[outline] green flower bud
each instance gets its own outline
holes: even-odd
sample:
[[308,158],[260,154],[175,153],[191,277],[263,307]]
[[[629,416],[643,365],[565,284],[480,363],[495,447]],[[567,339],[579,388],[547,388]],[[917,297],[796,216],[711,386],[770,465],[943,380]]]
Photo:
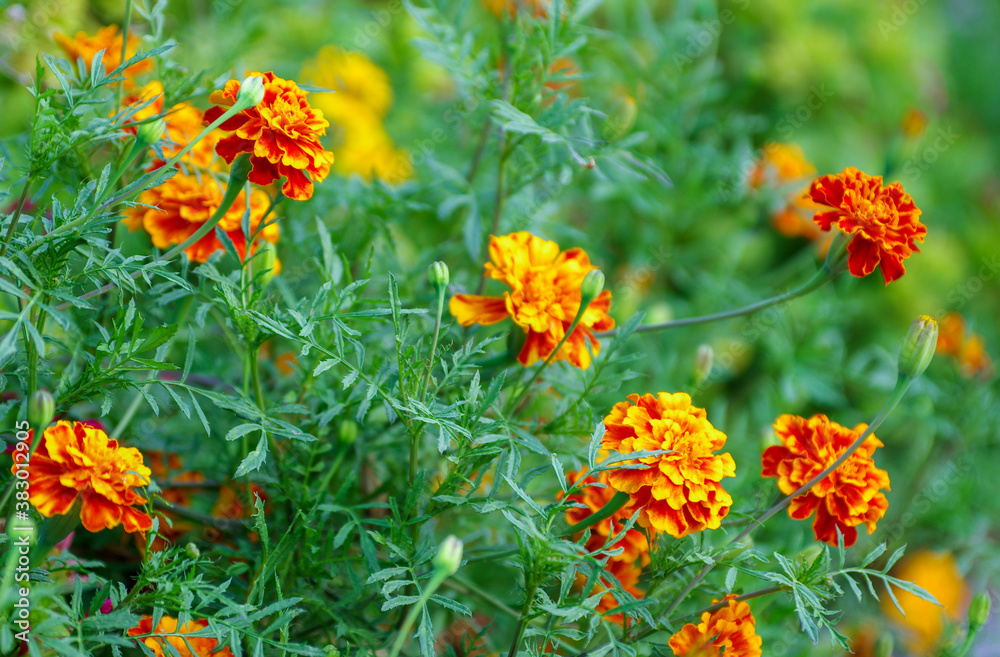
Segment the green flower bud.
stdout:
[[937,343],[938,331],[938,325],[935,319],[927,315],[921,315],[911,326],[905,338],[901,348],[898,363],[898,370],[900,375],[912,378],[918,377],[924,372],[934,356]]
[[894,646],[894,640],[892,634],[888,632],[881,634],[876,643],[874,651],[875,657],[892,657]]
[[42,388],[37,390],[29,399],[28,408],[28,418],[29,426],[37,432],[43,431],[51,423],[55,413],[55,401],[51,393],[46,389]]
[[832,274],[838,274],[848,269],[848,258],[849,254],[847,248],[850,238],[847,234],[842,231],[836,231],[835,235],[827,251],[823,266],[822,267]]
[[165,132],[167,127],[166,122],[162,119],[159,119],[140,125],[137,130],[136,139],[147,145],[152,145],[157,143],[161,138]]
[[237,96],[237,100],[234,106],[238,106],[241,110],[256,106],[263,100],[265,92],[265,85],[262,77],[258,76],[249,76],[242,82]]
[[968,613],[968,619],[971,631],[975,632],[984,625],[988,621],[991,610],[991,600],[989,594],[985,591],[980,591],[971,601]]
[[450,276],[449,269],[446,263],[440,261],[436,261],[429,266],[428,271],[428,278],[431,284],[437,289],[439,293],[446,289],[450,281]]
[[695,388],[699,386],[708,378],[712,370],[714,361],[714,352],[711,346],[702,343],[697,350],[695,364],[693,374]]
[[354,443],[358,435],[358,426],[353,420],[343,420],[338,427],[338,439],[342,444],[349,445]]
[[441,545],[433,561],[436,570],[447,575],[451,575],[458,571],[462,561],[463,545],[462,541],[450,534]]
[[609,141],[615,141],[627,135],[633,126],[637,117],[638,111],[638,107],[634,98],[630,96],[626,96],[617,102],[612,110],[607,117],[604,128],[604,138]]
[[263,289],[270,283],[274,276],[277,258],[275,245],[270,242],[262,240],[259,244],[257,251],[252,257],[251,262],[251,277],[256,280],[257,284]]
[[604,288],[605,282],[605,277],[602,271],[598,269],[594,269],[587,273],[581,285],[581,306],[587,306],[601,293]]
[[200,551],[196,544],[192,542],[188,542],[185,547],[185,552],[188,557],[192,559],[197,559],[201,556]]

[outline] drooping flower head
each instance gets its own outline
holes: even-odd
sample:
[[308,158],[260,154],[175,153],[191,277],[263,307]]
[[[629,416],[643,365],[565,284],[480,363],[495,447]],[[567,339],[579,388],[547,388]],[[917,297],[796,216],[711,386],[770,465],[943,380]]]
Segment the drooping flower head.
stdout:
[[916,243],[923,242],[927,231],[920,219],[921,211],[897,181],[884,187],[882,177],[868,175],[850,166],[839,174],[820,177],[813,181],[809,191],[811,199],[816,203],[829,208],[816,214],[813,221],[824,231],[830,231],[835,226],[851,237],[848,247],[848,266],[852,276],[863,277],[873,272],[876,266],[880,267],[886,284],[896,280],[906,272],[903,261],[919,250]]
[[[788,515],[797,520],[804,520],[815,514],[813,527],[816,539],[834,546],[838,544],[838,530],[844,536],[844,546],[851,547],[857,540],[857,526],[864,524],[870,534],[875,530],[877,521],[885,515],[888,505],[882,490],[890,490],[889,474],[875,466],[872,455],[883,443],[872,434],[842,465],[808,491],[794,498],[789,505]],[[776,477],[782,494],[791,495],[837,460],[868,426],[861,423],[852,430],[829,420],[825,415],[817,414],[808,419],[790,415],[782,415],[774,422],[774,429],[781,444],[768,447],[762,454],[763,477]]]
[[[129,208],[123,221],[132,231],[143,229],[148,233],[157,248],[164,249],[185,242],[211,217],[222,202],[223,192],[218,183],[207,175],[197,176],[178,173],[158,186],[142,192],[139,198],[140,204]],[[241,260],[245,259],[247,237],[243,234],[242,223],[243,215],[249,208],[251,232],[256,232],[270,204],[267,195],[259,189],[251,189],[248,206],[245,192],[241,192],[218,225],[232,241]],[[205,262],[215,251],[225,249],[213,230],[184,250],[192,261]],[[273,216],[257,237],[273,243],[278,241],[279,230]]]
[[[557,244],[522,231],[499,237],[491,235],[489,248],[491,262],[485,264],[485,275],[506,285],[511,289],[499,297],[459,294],[452,297],[448,308],[462,326],[474,324],[491,325],[510,317],[526,334],[526,341],[517,359],[526,367],[550,356],[566,333],[580,308],[581,298],[580,287],[587,273],[598,268],[591,264],[586,253],[579,247],[561,252]],[[592,360],[587,347],[588,341],[596,355],[601,347],[592,331],[606,331],[614,327],[614,321],[609,315],[611,292],[604,289],[588,306],[576,328],[556,355],[554,360],[567,360],[575,366],[586,369]]]
[[673,450],[673,453],[630,460],[625,463],[646,463],[647,469],[620,469],[609,472],[608,481],[616,490],[629,494],[641,510],[639,523],[678,538],[707,529],[717,529],[732,505],[732,499],[721,484],[722,478],[735,476],[735,463],[730,453],[714,454],[726,444],[726,435],[712,426],[704,409],[693,406],[690,396],[685,393],[629,394],[628,401],[617,403],[605,420],[606,432],[602,440],[602,447],[624,455],[642,451]]
[[[106,26],[98,29],[97,33],[91,36],[82,31],[72,37],[59,33],[54,34],[53,38],[71,60],[82,59],[89,70],[97,53],[104,49],[101,62],[106,76],[122,64],[121,53],[123,37],[118,26]],[[153,70],[154,64],[152,58],[146,58],[124,69],[124,86],[131,88],[135,85],[134,77]],[[126,59],[130,59],[139,51],[140,39],[130,32],[126,48]]]
[[902,628],[905,644],[914,655],[926,655],[935,654],[944,633],[946,622],[957,622],[963,614],[968,595],[967,587],[953,555],[948,552],[938,552],[922,549],[904,557],[894,568],[892,574],[901,580],[915,583],[936,598],[940,606],[899,589],[895,587],[894,593],[904,614],[899,611],[888,596],[882,596],[881,604],[883,613],[887,618]]
[[[128,630],[128,635],[141,642],[158,657],[166,657],[177,654],[181,657],[234,657],[229,647],[217,649],[218,641],[212,637],[186,636],[208,628],[208,621],[193,619],[179,626],[178,619],[166,615],[162,616],[154,629],[151,616],[143,615],[137,626]],[[145,635],[165,635],[163,636],[143,636]],[[165,647],[170,645],[171,651]]]
[[45,517],[68,514],[79,499],[81,524],[92,533],[122,525],[127,532],[145,532],[151,528],[152,519],[141,506],[148,503],[140,488],[148,483],[151,472],[144,464],[142,454],[135,448],[119,446],[118,442],[109,438],[103,430],[81,422],[60,421],[45,430],[28,469],[29,501]]
[[[607,549],[622,549],[621,554],[608,556],[604,569],[615,578],[622,588],[638,599],[643,597],[645,593],[636,587],[643,567],[650,563],[649,544],[646,534],[634,527],[624,532],[620,539]],[[608,471],[602,471],[596,476],[587,474],[586,468],[578,472],[571,472],[566,475],[567,483],[571,486],[580,482],[587,485],[569,495],[569,499],[583,507],[570,507],[566,513],[566,520],[571,526],[581,522],[602,509],[613,498],[616,491],[608,484]],[[631,502],[620,509],[608,520],[589,526],[584,548],[590,553],[606,548],[609,538],[622,534],[625,524],[635,513],[636,507]],[[595,611],[604,614],[619,607],[619,603],[611,591],[613,587],[607,578],[599,578],[590,595],[606,590]],[[620,624],[625,622],[624,614],[605,614],[605,619]],[[582,587],[586,581],[586,573],[577,573],[577,584]]]
[[[247,75],[263,78],[265,89],[263,100],[257,105],[238,113],[221,124],[220,129],[229,133],[217,142],[216,152],[230,165],[241,153],[249,153],[253,169],[249,175],[250,182],[264,186],[284,177],[282,192],[292,200],[308,200],[312,196],[315,182],[320,182],[326,178],[334,160],[333,154],[323,148],[319,138],[324,136],[329,125],[322,112],[310,106],[306,98],[308,93],[299,88],[295,82],[278,77],[271,72],[264,73],[252,72]],[[229,80],[223,90],[213,92],[209,100],[215,105],[205,112],[204,125],[211,124],[236,102],[241,86],[240,80]]]
[[756,632],[755,620],[747,602],[735,600],[736,595],[728,595],[723,600],[728,604],[712,612],[703,613],[699,625],[686,624],[669,640],[669,645],[676,657],[717,657],[721,655],[728,657],[762,657],[762,639]]

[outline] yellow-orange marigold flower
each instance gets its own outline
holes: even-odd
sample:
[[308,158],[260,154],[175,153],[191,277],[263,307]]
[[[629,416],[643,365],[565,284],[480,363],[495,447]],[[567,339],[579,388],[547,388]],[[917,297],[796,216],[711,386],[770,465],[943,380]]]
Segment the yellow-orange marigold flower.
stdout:
[[[128,630],[128,636],[139,637],[150,634],[161,634],[166,636],[152,636],[135,639],[141,642],[158,657],[166,657],[177,654],[181,657],[234,657],[229,647],[217,649],[218,641],[210,637],[185,636],[208,628],[207,620],[191,620],[178,627],[178,618],[163,615],[154,630],[151,616],[143,615],[137,626]],[[173,650],[167,649],[168,644]]]
[[952,553],[921,549],[904,557],[893,570],[892,574],[899,579],[915,583],[935,597],[942,604],[939,606],[899,589],[893,590],[905,615],[901,614],[888,596],[882,596],[881,604],[884,615],[903,629],[905,644],[914,655],[934,655],[943,635],[946,621],[957,622],[963,613],[967,597],[967,588]]
[[80,499],[80,520],[85,529],[94,532],[122,525],[127,532],[145,532],[151,528],[152,518],[140,507],[148,502],[139,489],[148,483],[151,471],[144,463],[142,455],[136,448],[122,447],[101,429],[79,422],[60,421],[45,430],[28,469],[29,501],[45,517],[68,514]]
[[[166,143],[162,143],[163,156],[169,158],[175,155],[190,143],[204,129],[202,112],[188,102],[182,102],[171,107],[164,117],[166,124]],[[179,160],[205,169],[216,168],[222,163],[215,155],[215,147],[223,135],[219,130],[214,130],[200,140]]]
[[762,657],[762,639],[756,632],[756,623],[749,606],[745,601],[737,601],[735,595],[729,595],[722,600],[726,605],[712,612],[703,613],[699,625],[686,624],[669,640],[669,645],[676,657],[717,657],[721,655],[728,657]]
[[985,345],[982,336],[969,331],[963,317],[958,313],[953,312],[945,315],[939,322],[939,331],[936,353],[952,356],[957,360],[961,374],[967,377],[978,375],[986,377],[991,377],[995,371],[992,361],[985,351]]
[[[158,81],[152,81],[132,91],[122,98],[122,107],[126,108],[132,105],[148,104],[134,112],[128,119],[128,123],[139,123],[162,112],[164,105],[164,90],[162,84]],[[135,134],[136,128],[131,126],[126,128],[131,134]]]
[[[295,82],[278,77],[271,72],[264,73],[252,72],[247,76],[258,76],[264,79],[265,91],[263,100],[257,105],[241,112],[224,122],[219,128],[229,134],[218,141],[216,148],[218,154],[231,164],[238,155],[248,152],[252,165],[249,182],[264,186],[284,177],[282,192],[290,199],[307,200],[313,196],[314,183],[326,179],[334,159],[333,154],[323,148],[320,140],[330,125],[321,111],[310,106],[306,98],[308,93],[299,88]],[[208,125],[220,117],[236,100],[242,83],[236,80],[229,80],[223,90],[213,92],[209,101],[216,105],[205,112],[204,123]]]
[[[889,503],[881,491],[891,489],[888,473],[876,467],[872,457],[875,450],[884,445],[872,434],[839,468],[790,503],[788,513],[793,519],[804,520],[815,514],[813,527],[816,539],[834,546],[838,545],[837,530],[843,535],[845,546],[851,547],[857,540],[857,526],[864,524],[870,534],[875,530],[877,521],[885,515]],[[860,423],[853,429],[843,427],[820,413],[808,418],[782,414],[774,423],[774,429],[781,444],[768,447],[762,454],[763,477],[778,477],[778,486],[782,493],[790,496],[838,459],[869,425]]]
[[520,12],[525,11],[537,18],[547,18],[551,2],[548,0],[483,0],[484,6],[492,13],[499,18],[503,16],[505,12],[510,16],[514,16]]
[[[206,175],[198,177],[178,173],[157,187],[145,191],[139,196],[140,205],[129,208],[123,221],[133,231],[143,229],[148,233],[157,248],[164,249],[184,242],[196,232],[212,215],[222,202],[223,192],[218,183]],[[246,240],[242,228],[242,219],[247,207],[246,195],[242,191],[218,225],[232,241],[241,259],[246,256]],[[184,251],[192,261],[204,262],[216,251],[225,248],[212,230]],[[249,203],[251,231],[256,231],[269,205],[269,199],[265,193],[257,189],[251,189]],[[258,237],[273,243],[278,241],[279,231],[273,217],[268,217],[268,224]]]
[[398,184],[412,178],[414,170],[410,156],[405,150],[397,148],[381,123],[375,119],[370,121],[358,121],[354,124],[346,126],[341,144],[335,148],[336,160],[334,166],[335,170],[343,175],[357,174],[369,182],[376,178],[391,184]]
[[380,119],[384,119],[393,102],[393,94],[389,76],[384,70],[362,53],[349,51],[333,46],[325,46],[318,51],[316,57],[302,66],[301,78],[305,81],[323,88],[333,90],[337,93],[314,93],[311,100],[312,104],[323,111],[325,118],[334,123],[350,126],[359,118],[370,115]]
[[628,401],[617,403],[605,420],[606,432],[602,440],[602,447],[625,455],[640,451],[673,450],[673,453],[627,461],[626,463],[643,463],[651,467],[644,469],[620,469],[609,472],[608,481],[616,490],[629,494],[641,509],[639,523],[678,538],[707,529],[717,529],[732,505],[732,499],[721,484],[722,478],[735,476],[735,462],[729,453],[713,454],[725,445],[727,436],[709,423],[705,410],[694,406],[688,393],[629,394]]
[[[642,567],[650,564],[649,543],[645,534],[634,527],[627,530],[621,538],[609,548],[622,550],[621,554],[608,557],[604,568],[618,580],[619,584],[635,598],[640,599],[645,595],[637,586]],[[588,475],[585,467],[582,471],[567,473],[567,482],[571,487],[582,479],[586,486],[569,495],[569,499],[586,508],[572,507],[566,511],[566,520],[571,526],[585,520],[603,508],[615,496],[615,490],[608,484],[608,471],[602,471],[596,476]],[[620,534],[625,524],[637,510],[633,503],[629,503],[617,511],[609,520],[589,526],[585,549],[590,553],[604,548],[610,537]],[[612,588],[609,580],[601,578],[591,594],[608,588],[595,610],[603,614],[618,607],[619,603],[610,590]],[[604,619],[621,624],[625,622],[624,614],[606,614]],[[587,578],[585,573],[577,573],[577,584],[583,586]]]
[[898,279],[906,272],[903,261],[919,250],[916,243],[924,241],[927,230],[920,220],[921,211],[897,181],[884,187],[882,176],[870,176],[855,168],[849,167],[839,174],[823,176],[813,181],[809,191],[813,202],[832,209],[818,212],[813,220],[824,231],[830,231],[835,226],[852,238],[848,245],[848,266],[852,276],[863,277],[873,272],[876,266],[880,267],[886,284]]
[[916,108],[911,108],[906,111],[901,122],[901,128],[903,133],[906,137],[913,138],[921,136],[926,130],[928,122],[927,115],[922,111]]
[[[59,33],[54,34],[53,38],[71,60],[82,59],[89,69],[97,52],[104,50],[101,63],[106,75],[108,75],[123,63],[121,53],[123,37],[118,26],[106,26],[98,29],[97,33],[91,36],[82,31],[72,37]],[[154,64],[152,58],[146,58],[126,68],[123,73],[125,78],[124,85],[129,88],[135,85],[133,78],[153,70]],[[137,53],[141,40],[130,32],[126,48],[126,59],[130,59]]]
[[[579,247],[561,252],[557,244],[522,231],[503,236],[491,236],[489,248],[491,262],[485,263],[485,275],[502,282],[511,289],[501,297],[459,294],[452,297],[448,309],[463,327],[473,324],[492,325],[509,317],[527,333],[525,344],[518,357],[520,363],[528,367],[539,360],[548,358],[564,336],[580,308],[581,298],[580,287],[587,273],[598,268],[591,264],[586,253]],[[603,290],[588,306],[576,327],[553,360],[566,360],[580,368],[587,368],[592,360],[587,347],[588,341],[596,355],[601,348],[592,331],[609,331],[616,324],[608,314],[611,301],[611,291]]]
[[764,144],[760,156],[750,171],[748,181],[751,188],[758,188],[766,184],[777,186],[804,179],[817,173],[815,167],[805,156],[800,146],[794,143],[770,143]]

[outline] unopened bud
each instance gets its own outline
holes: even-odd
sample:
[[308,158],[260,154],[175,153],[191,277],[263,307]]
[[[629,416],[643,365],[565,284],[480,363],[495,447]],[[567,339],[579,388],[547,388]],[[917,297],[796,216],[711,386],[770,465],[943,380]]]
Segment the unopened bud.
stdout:
[[450,278],[449,268],[446,263],[437,260],[428,267],[428,278],[430,282],[440,293],[449,286]]
[[265,85],[262,77],[258,76],[249,76],[241,83],[237,98],[235,105],[240,107],[241,110],[256,106],[263,100],[265,92]]
[[261,241],[257,251],[252,257],[251,262],[251,276],[262,289],[266,287],[272,280],[276,272],[276,264],[277,258],[275,245],[267,241]]
[[451,575],[458,571],[461,564],[463,549],[463,542],[453,535],[449,535],[441,545],[438,552],[433,560],[435,568],[440,572],[449,575]]
[[581,305],[586,306],[590,304],[604,289],[605,281],[605,277],[602,271],[598,269],[594,269],[586,274],[581,285]]
[[935,319],[927,315],[921,315],[911,326],[903,342],[898,359],[898,370],[900,375],[912,378],[918,377],[926,370],[934,355],[937,343],[938,331],[938,325]]
[[156,119],[156,120],[141,124],[138,128],[136,134],[137,140],[147,145],[151,145],[155,144],[160,140],[167,128],[166,122],[162,119]]
[[702,343],[697,350],[695,364],[693,374],[695,388],[699,386],[708,378],[712,370],[714,361],[714,352],[711,346]]
[[343,420],[338,427],[338,439],[342,444],[349,445],[354,443],[358,435],[358,426],[353,420]]
[[984,591],[980,591],[971,601],[968,613],[968,619],[971,631],[976,631],[988,621],[991,610],[991,600],[989,594]]
[[46,389],[42,388],[35,391],[29,399],[28,408],[28,418],[29,426],[37,431],[43,431],[51,422],[54,416],[55,410],[55,401],[51,393]]
[[188,557],[192,559],[197,559],[201,556],[200,551],[196,544],[192,542],[188,542],[185,547],[185,552]]
[[888,632],[884,632],[878,639],[875,646],[874,653],[874,657],[892,657],[894,646],[894,640],[892,634]]

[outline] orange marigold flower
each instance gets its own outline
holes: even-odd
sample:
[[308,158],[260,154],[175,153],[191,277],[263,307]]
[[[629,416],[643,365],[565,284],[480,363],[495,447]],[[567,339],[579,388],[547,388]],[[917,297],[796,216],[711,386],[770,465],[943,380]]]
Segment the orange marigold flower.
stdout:
[[[608,557],[604,568],[618,581],[622,588],[638,599],[645,595],[637,586],[642,567],[650,564],[649,543],[645,534],[637,529],[631,528],[609,549],[622,549],[621,554]],[[615,491],[608,483],[608,471],[601,471],[598,476],[588,475],[585,467],[582,471],[567,473],[567,482],[571,487],[582,479],[585,487],[569,495],[569,499],[585,507],[571,507],[566,512],[567,523],[573,525],[583,521],[601,509],[614,497]],[[637,510],[633,503],[628,503],[611,517],[611,523],[605,521],[591,526],[584,547],[589,553],[603,549],[611,536],[620,534],[625,524]],[[612,585],[606,578],[600,578],[591,594],[607,589],[595,610],[605,615],[605,619],[622,625],[625,621],[624,614],[605,614],[618,607],[619,603],[611,591]],[[587,580],[586,573],[577,573],[577,584],[582,587]]]
[[[252,166],[249,181],[263,186],[285,177],[282,191],[286,197],[296,200],[307,200],[312,197],[315,182],[320,182],[326,178],[334,160],[333,154],[323,148],[319,138],[325,135],[329,124],[321,111],[310,106],[306,98],[308,93],[299,88],[295,82],[278,77],[271,72],[264,73],[252,72],[247,76],[260,76],[264,79],[265,91],[263,100],[257,105],[241,112],[221,124],[220,128],[230,134],[219,140],[216,147],[217,153],[231,164],[238,155],[249,152]],[[238,80],[229,80],[223,90],[213,92],[209,101],[216,105],[205,112],[203,124],[208,125],[220,117],[236,101],[241,85]]]
[[[196,177],[178,173],[157,187],[145,191],[138,197],[141,204],[128,209],[124,221],[131,231],[143,229],[150,235],[154,245],[161,249],[183,243],[209,219],[222,202],[223,191],[213,179],[206,175]],[[246,194],[242,192],[217,226],[225,231],[234,244],[241,259],[246,256],[246,240],[242,228],[243,215],[247,208]],[[215,251],[225,249],[213,230],[184,251],[193,262],[205,262]],[[269,199],[265,193],[257,189],[251,189],[249,203],[251,231],[256,231],[269,205]],[[278,225],[269,217],[269,223],[261,232],[259,237],[276,244],[279,234]]]
[[807,160],[801,147],[794,143],[772,143],[765,144],[758,159],[749,173],[748,180],[750,187],[756,189],[767,183],[775,186],[804,179],[815,174],[816,170],[813,164]]
[[964,319],[959,313],[951,312],[942,317],[939,322],[939,328],[938,339],[936,347],[936,353],[944,355],[955,356],[959,354],[966,339],[966,324]]
[[[581,299],[580,287],[586,274],[596,268],[582,249],[576,248],[561,252],[557,244],[522,231],[499,237],[491,235],[489,249],[491,261],[485,264],[485,275],[504,283],[511,289],[501,297],[458,294],[451,298],[448,309],[463,327],[473,324],[492,325],[509,317],[528,334],[518,359],[525,367],[549,357],[562,339],[579,310]],[[588,306],[576,327],[553,360],[567,360],[575,366],[586,369],[592,360],[587,347],[588,341],[595,354],[600,352],[600,344],[591,331],[606,331],[614,327],[615,321],[608,315],[611,301],[611,291],[603,290]]]
[[[80,499],[80,520],[87,531],[96,532],[122,525],[127,532],[145,532],[151,528],[152,518],[140,507],[148,502],[139,489],[148,483],[151,471],[144,463],[142,455],[136,448],[122,447],[102,430],[81,422],[60,421],[45,430],[28,469],[29,501],[45,517],[68,514]],[[16,464],[10,471],[17,472]]]
[[[864,524],[870,534],[875,530],[877,521],[885,515],[889,503],[881,490],[891,490],[887,472],[876,467],[871,455],[884,444],[872,434],[839,468],[809,490],[790,501],[788,512],[793,519],[804,520],[815,514],[813,525],[816,539],[834,546],[838,544],[837,530],[843,535],[845,546],[851,547],[857,540],[857,526]],[[840,457],[869,425],[861,424],[849,429],[829,420],[825,415],[817,414],[808,419],[790,415],[782,415],[774,422],[774,429],[781,444],[768,447],[762,454],[763,477],[778,477],[778,488],[786,495],[792,495]]]
[[944,633],[946,621],[957,622],[963,614],[968,595],[967,587],[953,555],[947,552],[939,553],[924,548],[904,557],[893,570],[892,574],[902,580],[914,583],[930,593],[940,602],[939,606],[897,588],[893,590],[905,615],[901,614],[888,596],[882,596],[881,604],[884,615],[904,630],[904,641],[909,650],[916,655],[934,655]]
[[[122,63],[121,54],[123,37],[118,26],[106,26],[98,29],[97,33],[91,36],[82,31],[72,37],[59,33],[54,34],[53,38],[71,60],[82,59],[89,70],[95,56],[99,51],[104,50],[101,63],[106,75],[110,75]],[[124,69],[125,87],[134,87],[134,77],[154,70],[153,59],[146,58]],[[130,32],[126,48],[126,59],[132,58],[138,51],[140,39]]]
[[628,401],[617,403],[605,420],[606,431],[601,446],[624,455],[640,451],[673,450],[673,453],[627,461],[626,463],[643,463],[651,467],[644,469],[620,469],[609,472],[608,481],[616,490],[629,494],[641,509],[639,523],[678,538],[707,529],[717,529],[732,505],[732,498],[721,485],[722,478],[735,476],[735,462],[729,453],[713,454],[725,445],[727,437],[707,420],[706,410],[693,406],[688,393],[629,394]]
[[968,377],[979,375],[990,378],[995,372],[992,361],[985,351],[985,345],[982,336],[969,331],[964,318],[958,313],[952,312],[945,315],[939,322],[939,331],[936,353],[952,356],[957,360],[961,375]]
[[[158,657],[164,657],[177,654],[181,657],[234,657],[229,647],[217,649],[218,641],[212,637],[183,636],[198,632],[208,627],[208,621],[193,619],[179,626],[178,618],[163,615],[154,630],[151,616],[143,615],[137,626],[128,630],[128,635],[134,637],[143,637],[143,635],[157,634],[168,635],[163,637],[151,636],[135,639],[141,642]],[[171,651],[165,647],[170,645]]]
[[916,108],[911,108],[906,111],[901,122],[901,128],[903,133],[906,137],[913,138],[921,136],[926,130],[928,122],[927,115],[922,111]]
[[763,640],[756,632],[755,620],[747,603],[735,599],[737,595],[730,595],[713,603],[726,602],[726,605],[712,612],[703,612],[700,625],[688,624],[670,638],[669,645],[677,657],[716,657],[723,654],[727,657],[761,657]]
[[897,181],[884,187],[882,177],[868,175],[853,167],[849,167],[839,174],[823,176],[813,181],[809,193],[814,202],[832,209],[818,212],[813,220],[824,231],[830,231],[835,226],[852,237],[848,245],[848,266],[852,276],[865,277],[879,265],[886,284],[898,279],[906,272],[903,261],[919,250],[916,242],[924,242],[927,230],[920,220],[921,211]]
[[536,18],[547,18],[550,7],[550,0],[483,0],[484,6],[492,13],[499,18],[503,16],[505,12],[510,16],[514,16],[522,11],[526,11]]
[[[166,159],[172,157],[189,144],[204,129],[202,112],[188,102],[182,102],[173,106],[165,115],[167,143],[162,145],[162,154]],[[216,168],[222,162],[215,156],[215,147],[223,135],[217,129],[199,140],[180,160],[205,169]]]

